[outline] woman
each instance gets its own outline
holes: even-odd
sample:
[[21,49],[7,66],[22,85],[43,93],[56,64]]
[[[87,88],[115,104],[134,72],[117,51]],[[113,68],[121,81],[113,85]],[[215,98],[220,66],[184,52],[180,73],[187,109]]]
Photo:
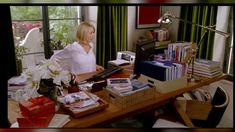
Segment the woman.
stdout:
[[102,70],[104,69],[102,66],[96,65],[96,59],[93,50],[93,43],[91,42],[94,36],[95,31],[95,27],[91,24],[87,22],[82,22],[77,29],[77,31],[76,35],[77,41],[72,44],[68,45],[62,50],[54,54],[51,58],[53,60],[57,61],[61,65],[64,70],[69,70],[71,73],[76,75],[94,71],[98,70]]

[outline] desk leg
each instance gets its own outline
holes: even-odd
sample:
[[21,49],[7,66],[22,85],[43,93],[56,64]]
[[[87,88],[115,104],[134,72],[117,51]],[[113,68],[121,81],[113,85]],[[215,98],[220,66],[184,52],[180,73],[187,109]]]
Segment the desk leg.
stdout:
[[175,102],[177,101],[174,101],[173,104],[176,110],[183,120],[185,124],[189,127],[192,127],[190,128],[194,127],[194,126],[191,120],[188,116],[183,110],[180,106],[180,105]]

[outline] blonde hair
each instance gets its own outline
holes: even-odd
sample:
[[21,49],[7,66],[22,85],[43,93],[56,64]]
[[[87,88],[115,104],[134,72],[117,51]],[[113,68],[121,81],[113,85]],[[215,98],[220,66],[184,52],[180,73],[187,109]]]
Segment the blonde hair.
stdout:
[[82,22],[82,24],[81,22],[79,26],[78,26],[76,35],[77,41],[81,42],[82,43],[85,41],[86,37],[86,35],[88,31],[87,29],[90,27],[93,28],[93,29],[95,33],[95,27],[91,24],[88,22]]

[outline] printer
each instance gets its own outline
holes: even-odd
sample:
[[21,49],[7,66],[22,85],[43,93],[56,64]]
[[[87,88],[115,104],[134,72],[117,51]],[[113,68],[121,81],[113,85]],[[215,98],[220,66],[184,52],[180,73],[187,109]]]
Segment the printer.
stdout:
[[122,59],[128,61],[129,61],[130,64],[134,64],[135,60],[135,53],[130,51],[121,51],[117,52],[117,58],[115,59]]
[[119,51],[118,53],[117,51],[117,56],[116,60],[112,60],[108,62],[108,68],[115,66],[120,66],[130,64],[134,64],[135,60],[135,53],[130,51]]

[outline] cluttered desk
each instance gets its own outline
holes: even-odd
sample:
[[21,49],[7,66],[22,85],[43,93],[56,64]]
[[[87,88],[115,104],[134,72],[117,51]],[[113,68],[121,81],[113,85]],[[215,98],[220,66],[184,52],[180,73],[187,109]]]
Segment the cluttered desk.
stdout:
[[[191,82],[187,83],[187,86],[181,88],[171,92],[165,93],[163,93],[155,92],[153,98],[148,99],[144,101],[122,108],[117,105],[110,103],[107,100],[105,101],[109,103],[108,107],[102,110],[77,118],[70,117],[70,121],[62,127],[68,128],[81,127],[99,127],[107,123],[109,123],[113,121],[135,115],[152,110],[164,104],[169,102],[170,99],[175,97],[183,93],[209,84],[223,79],[227,76],[223,74],[223,75],[213,78],[204,78],[198,83],[193,83]],[[14,123],[19,115],[18,112],[19,112],[19,108],[16,102],[11,100],[8,100],[8,115],[10,123]],[[130,73],[126,72],[126,69],[128,70],[129,67],[125,68],[121,71],[114,74],[110,76],[110,78],[115,77],[129,77]],[[97,73],[98,72],[92,72],[94,73],[89,73],[80,75],[76,78],[78,81],[85,80],[91,77]],[[102,90],[93,93],[97,95],[101,98],[105,100],[104,90],[102,88]],[[61,109],[56,113],[61,113],[66,114],[66,112],[62,109]]]
[[[226,78],[226,74],[212,79],[207,78],[201,79],[203,80],[199,83],[188,83],[187,86],[171,92],[162,94],[157,92],[155,93],[153,98],[144,101],[130,106],[123,109],[113,104],[109,103],[109,107],[105,109],[80,118],[79,119],[71,118],[71,121],[67,123],[64,127],[98,127],[116,120],[136,115],[147,111],[152,110],[164,104],[169,102],[170,99],[175,97],[183,93],[209,84]],[[113,75],[110,77],[125,77],[130,76],[124,70]],[[96,93],[100,98],[104,98],[104,94],[102,89],[101,91],[96,92]],[[89,74],[85,74],[83,75],[86,79],[87,78]],[[90,75],[91,75],[95,73],[90,73]],[[82,78],[82,76],[79,76],[79,78]]]

